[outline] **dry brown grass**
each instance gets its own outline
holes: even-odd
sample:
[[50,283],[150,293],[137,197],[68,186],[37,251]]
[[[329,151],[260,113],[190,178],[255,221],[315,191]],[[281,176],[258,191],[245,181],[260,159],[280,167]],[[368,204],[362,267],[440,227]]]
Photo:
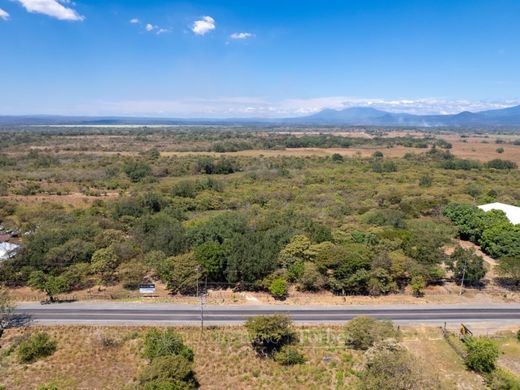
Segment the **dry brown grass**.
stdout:
[[[30,148],[59,155],[75,155],[82,154],[96,156],[110,156],[114,155],[129,156],[135,156],[153,146],[160,148],[162,156],[209,155],[227,155],[253,157],[262,156],[326,156],[336,153],[351,157],[359,156],[364,157],[370,157],[376,150],[380,150],[389,157],[401,157],[407,153],[424,153],[424,149],[411,148],[402,146],[396,146],[391,148],[367,146],[348,148],[295,148],[280,150],[249,150],[225,153],[203,152],[184,152],[191,147],[196,147],[200,150],[208,147],[210,143],[202,141],[180,144],[168,139],[164,139],[154,135],[147,141],[141,141],[127,135],[85,135],[72,137],[61,136],[57,145],[57,138],[51,138],[44,140],[42,145],[31,145]],[[457,157],[482,161],[487,161],[497,158],[512,160],[520,164],[520,145],[502,144],[495,144],[497,138],[509,141],[519,138],[513,135],[472,135],[462,139],[459,134],[451,133],[440,133],[433,136],[449,141],[454,146],[451,150]],[[386,133],[381,137],[412,137],[421,138],[431,134],[410,130],[399,130]],[[361,131],[337,131],[331,133],[338,136],[364,138],[373,138],[374,135]],[[26,154],[26,149],[12,147],[4,151],[7,155],[16,156]],[[500,154],[495,151],[499,147],[504,147],[504,153]],[[316,132],[306,132],[305,134],[328,133],[321,130]],[[288,134],[304,134],[300,132],[280,132]],[[89,145],[88,151],[84,145]]]
[[517,339],[515,334],[519,327],[516,327],[513,331],[503,334],[503,337],[499,338],[498,341],[500,346],[501,354],[499,361],[499,365],[510,370],[518,376],[520,376],[520,341]]
[[[299,347],[308,359],[308,364],[294,367],[283,367],[271,360],[258,358],[250,345],[244,328],[237,327],[207,329],[202,336],[197,328],[182,328],[178,330],[186,342],[195,352],[195,369],[202,389],[317,389],[343,387],[352,376],[350,370],[354,362],[359,361],[360,357],[344,349],[343,343],[337,343],[334,337],[339,331],[338,327],[331,330],[314,328],[306,329],[302,343]],[[140,369],[147,363],[139,356],[142,338],[131,338],[135,335],[143,336],[144,328],[100,328],[78,327],[55,327],[44,329],[52,336],[59,340],[58,350],[54,355],[30,365],[23,365],[16,362],[14,353],[4,359],[0,367],[0,382],[9,389],[33,389],[40,384],[55,384],[58,388],[77,389],[119,389],[132,386]],[[3,347],[7,348],[23,331],[11,329],[2,340]],[[115,346],[106,347],[103,340],[108,338],[116,342]]]
[[407,328],[405,332],[403,343],[407,348],[415,357],[424,370],[434,377],[438,378],[441,382],[443,389],[470,389],[474,390],[481,389],[486,389],[483,379],[474,373],[467,370],[462,360],[443,338],[440,329],[430,328]]
[[[177,330],[195,353],[195,368],[201,389],[346,389],[354,377],[354,371],[362,366],[363,356],[360,352],[345,349],[341,326],[326,327],[298,327],[299,348],[307,358],[307,364],[291,367],[283,367],[269,359],[262,359],[256,356],[249,343],[245,329],[241,327],[207,328],[201,336],[199,328],[178,328]],[[33,389],[40,384],[55,384],[61,389],[116,389],[131,388],[139,371],[147,363],[139,356],[145,327],[75,327],[50,327],[43,329],[59,340],[58,351],[53,355],[30,365],[23,365],[16,362],[15,355],[3,356],[0,365],[0,383],[10,389]],[[449,347],[441,336],[439,329],[406,327],[403,332],[403,343],[417,359],[423,370],[440,378],[445,389],[483,389],[481,378],[466,370],[460,359]],[[34,332],[42,329],[31,328],[27,330],[9,330],[0,343],[4,351],[24,332]]]
[[[138,339],[129,339],[132,331],[128,329],[83,327],[55,327],[43,329],[58,341],[58,349],[52,356],[28,365],[17,363],[15,351],[7,357],[3,356],[0,368],[0,383],[8,389],[33,389],[42,384],[53,384],[62,389],[120,389],[132,383],[137,372],[144,363],[138,353],[140,343]],[[26,330],[11,330],[1,339],[2,351],[7,349],[17,336],[25,332],[34,332],[42,329],[34,328]],[[113,340],[115,344],[111,346],[106,346],[108,338]]]

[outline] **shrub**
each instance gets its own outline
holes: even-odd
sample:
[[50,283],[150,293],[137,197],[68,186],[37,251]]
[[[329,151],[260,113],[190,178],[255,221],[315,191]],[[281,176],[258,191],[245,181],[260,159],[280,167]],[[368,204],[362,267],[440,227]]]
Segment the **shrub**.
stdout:
[[520,342],[520,329],[519,329],[516,334],[516,337],[519,342]]
[[396,172],[397,168],[396,164],[392,161],[385,161],[382,163],[377,160],[372,163],[372,171],[378,173],[385,173]]
[[149,366],[145,367],[139,376],[139,381],[143,388],[156,390],[161,389],[180,389],[185,390],[198,388],[198,383],[196,379],[195,374],[192,368],[192,364],[189,360],[182,356],[160,356],[153,360]]
[[496,364],[499,354],[498,346],[492,339],[480,337],[466,339],[466,350],[465,363],[468,368],[479,373],[489,373],[495,369]]
[[395,228],[405,228],[405,220],[404,222],[405,215],[402,211],[391,209],[374,209],[363,216],[366,223],[379,226],[391,226]]
[[502,170],[508,170],[515,169],[518,167],[516,163],[509,160],[496,159],[489,161],[484,165],[488,168]]
[[125,173],[132,182],[138,182],[151,174],[151,170],[150,166],[143,162],[139,161],[130,160],[124,164],[123,169]]
[[301,364],[305,363],[305,359],[304,355],[299,352],[294,346],[287,345],[282,347],[279,351],[274,354],[274,360],[279,364],[287,366]]
[[291,343],[294,339],[294,332],[292,328],[292,323],[288,316],[282,315],[273,315],[269,316],[258,316],[248,319],[245,325],[253,347],[258,354],[262,356],[271,356],[275,351],[280,350],[283,346]]
[[146,332],[144,343],[144,349],[143,353],[144,357],[150,360],[153,360],[159,357],[166,356],[179,355],[185,358],[189,361],[193,361],[194,354],[192,350],[184,344],[182,338],[173,330],[169,329],[162,331],[155,329]]
[[482,165],[479,161],[468,160],[462,159],[452,159],[441,162],[441,165],[440,163],[441,168],[451,170],[464,170],[479,169],[483,166]]
[[271,283],[269,287],[269,291],[274,298],[280,300],[284,300],[287,296],[288,292],[288,288],[287,281],[283,278],[278,277],[274,279]]
[[433,181],[431,176],[425,175],[426,176],[422,176],[419,180],[419,186],[424,187],[431,187]]
[[173,185],[171,192],[172,196],[175,196],[187,198],[195,198],[198,191],[203,189],[198,188],[197,182],[192,180],[181,180]]
[[335,154],[332,154],[331,158],[333,162],[343,162],[344,160],[343,156],[342,155],[338,153],[333,153]]
[[304,262],[303,267],[302,273],[298,280],[300,284],[302,290],[311,291],[317,291],[323,288],[326,284],[326,280],[324,276],[319,272],[317,267],[315,263],[309,262]]
[[410,285],[412,289],[413,295],[416,297],[420,297],[424,295],[424,289],[426,285],[426,283],[424,277],[420,275],[419,275],[412,277],[412,279]]
[[399,332],[394,328],[392,321],[380,321],[370,317],[362,316],[353,319],[346,324],[344,329],[346,338],[346,343],[349,347],[360,350],[366,350],[372,346],[377,342],[392,338],[396,338],[399,336]]
[[497,369],[487,376],[486,379],[488,387],[492,390],[520,390],[520,379],[511,372],[501,368],[497,368]]
[[439,385],[438,381],[425,375],[420,368],[415,362],[413,357],[402,347],[397,344],[391,343],[379,343],[367,352],[367,363],[366,367],[360,376],[361,381],[359,388],[365,390],[371,390],[376,389],[380,390],[411,389],[438,389]]
[[18,358],[20,362],[25,363],[31,363],[39,359],[52,355],[56,351],[57,347],[57,342],[51,339],[47,333],[42,332],[34,334],[27,339],[21,342],[18,348]]

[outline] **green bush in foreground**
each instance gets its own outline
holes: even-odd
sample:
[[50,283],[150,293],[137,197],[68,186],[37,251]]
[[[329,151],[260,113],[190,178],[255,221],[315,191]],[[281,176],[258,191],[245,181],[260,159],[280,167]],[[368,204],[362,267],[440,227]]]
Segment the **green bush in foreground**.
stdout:
[[490,373],[495,369],[497,360],[499,355],[499,350],[496,342],[490,339],[482,337],[474,337],[466,339],[466,347],[467,351],[465,359],[465,363],[468,368],[479,373]]
[[520,390],[520,379],[510,372],[500,368],[498,368],[495,370],[486,377],[488,387],[492,390]]
[[282,347],[280,351],[276,352],[274,355],[274,360],[279,364],[287,366],[301,364],[305,363],[305,359],[304,355],[299,352],[294,346],[287,345]]
[[285,345],[290,344],[294,339],[294,333],[291,321],[288,316],[280,315],[274,315],[270,316],[258,316],[248,319],[245,325],[252,343],[253,347],[258,354],[264,356],[270,356]]
[[162,331],[154,329],[147,332],[145,336],[143,356],[150,360],[164,356],[178,355],[186,358],[189,362],[193,361],[194,354],[192,350],[184,344],[182,338],[173,330],[169,329]]
[[519,342],[520,342],[520,329],[519,329],[516,334],[516,337]]
[[170,329],[163,330],[152,329],[145,334],[143,355],[152,362],[142,370],[139,376],[140,388],[147,390],[186,390],[195,389],[199,387],[193,368],[193,363],[194,355],[192,350],[184,344],[182,338],[174,331]]
[[57,342],[51,339],[47,333],[42,332],[34,334],[26,340],[22,341],[18,347],[18,358],[20,362],[25,363],[30,363],[35,361],[41,358],[46,357],[52,355],[56,351],[57,347]]
[[362,316],[353,319],[346,324],[344,329],[346,338],[346,343],[349,347],[360,350],[366,350],[372,346],[377,342],[392,338],[398,338],[399,334],[398,330],[395,329],[391,321],[380,321],[370,317]]
[[145,390],[164,390],[169,389],[174,390],[184,390],[195,389],[199,386],[192,368],[192,364],[189,360],[182,356],[162,356],[155,359],[146,367],[142,371],[139,377],[139,381]]

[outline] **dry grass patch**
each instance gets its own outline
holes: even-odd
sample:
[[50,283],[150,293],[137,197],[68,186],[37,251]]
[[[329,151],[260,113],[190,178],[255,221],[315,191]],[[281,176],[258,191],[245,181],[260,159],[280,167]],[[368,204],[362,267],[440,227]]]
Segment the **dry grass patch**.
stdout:
[[[50,336],[58,341],[57,351],[51,356],[31,364],[22,364],[17,362],[15,351],[6,356],[2,354],[0,366],[0,383],[8,389],[35,389],[38,385],[51,383],[62,389],[120,389],[132,383],[138,370],[145,363],[139,357],[139,350],[140,340],[132,338],[134,330],[114,328],[78,327],[53,327],[44,329]],[[2,339],[1,344],[3,353],[15,344],[17,339],[25,332],[35,332],[42,329],[36,327],[25,330],[10,330]]]
[[496,339],[499,345],[500,353],[501,353],[498,364],[500,366],[508,369],[520,377],[520,342],[515,335],[507,334],[502,337]]
[[462,359],[454,351],[444,339],[439,328],[404,328],[404,334],[403,343],[407,348],[416,358],[418,363],[422,366],[424,371],[436,377],[441,381],[442,389],[486,389],[483,379],[475,373],[467,370]]
[[[355,378],[355,372],[361,369],[364,361],[363,353],[346,349],[341,325],[328,327],[296,327],[298,338],[297,348],[307,359],[305,364],[287,367],[280,365],[273,360],[258,357],[250,345],[246,330],[242,327],[207,327],[202,334],[198,328],[189,327],[176,328],[187,346],[193,349],[195,356],[194,367],[202,389],[347,389]],[[10,389],[33,389],[40,384],[55,384],[58,388],[75,389],[131,389],[138,373],[147,363],[141,356],[142,339],[148,327],[75,327],[46,327],[45,331],[58,340],[58,349],[55,354],[30,365],[17,363],[14,352],[7,356],[2,355],[0,366],[0,383]],[[439,329],[406,327],[403,331],[403,345],[415,356],[423,372],[440,378],[443,389],[484,389],[483,380],[477,375],[467,370],[462,361],[443,339]],[[6,351],[25,330],[9,330],[1,341],[2,351]],[[518,351],[509,345],[510,339],[505,339],[501,346],[504,353],[500,363],[506,358],[518,362]],[[34,327],[24,332],[36,332],[42,328]],[[510,369],[515,369],[511,364],[502,364]]]

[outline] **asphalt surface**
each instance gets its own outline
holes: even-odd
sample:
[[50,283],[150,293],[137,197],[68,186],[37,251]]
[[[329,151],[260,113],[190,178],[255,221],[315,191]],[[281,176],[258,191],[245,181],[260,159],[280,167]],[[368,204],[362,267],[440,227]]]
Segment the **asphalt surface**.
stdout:
[[[381,305],[365,306],[291,306],[278,305],[268,306],[204,306],[203,315],[205,324],[218,325],[225,325],[241,323],[251,316],[274,314],[287,314],[297,323],[321,324],[343,322],[362,315],[391,320],[401,323],[415,323],[464,322],[468,323],[489,321],[497,323],[520,323],[520,304],[469,306],[459,305],[401,305],[385,306]],[[18,316],[30,318],[33,322],[44,324],[83,324],[116,325],[158,324],[187,325],[201,323],[201,307],[196,305],[150,304],[128,303],[62,303],[45,305],[33,304],[18,305],[15,312]]]

